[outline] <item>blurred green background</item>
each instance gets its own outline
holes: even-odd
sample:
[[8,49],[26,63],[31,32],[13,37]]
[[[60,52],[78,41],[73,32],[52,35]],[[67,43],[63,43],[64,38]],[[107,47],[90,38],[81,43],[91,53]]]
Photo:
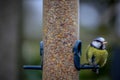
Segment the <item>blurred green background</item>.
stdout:
[[[0,50],[0,79],[5,80],[41,80],[42,78],[42,73],[41,71],[29,70],[23,70],[22,67],[24,64],[29,65],[39,65],[40,63],[39,48],[39,43],[42,39],[42,20],[43,0],[1,0],[0,3],[0,45],[1,43]],[[120,2],[117,0],[80,0],[80,19],[80,40],[82,40],[82,56],[81,63],[86,63],[85,56],[85,50],[88,44],[95,38],[99,36],[101,36],[105,38],[108,42],[107,47],[107,49],[109,53],[108,61],[105,67],[102,68],[99,75],[97,75],[90,70],[81,70],[80,73],[80,80],[117,80],[112,73],[119,74],[118,72],[116,73],[114,69],[116,65],[117,66],[120,65],[118,60],[117,59],[117,63],[112,66],[115,60],[112,60],[120,57],[111,58],[114,56],[114,48],[118,48],[118,51],[120,48],[118,47],[120,44]],[[120,71],[117,67],[116,70]],[[119,53],[119,50],[118,52],[115,53]]]

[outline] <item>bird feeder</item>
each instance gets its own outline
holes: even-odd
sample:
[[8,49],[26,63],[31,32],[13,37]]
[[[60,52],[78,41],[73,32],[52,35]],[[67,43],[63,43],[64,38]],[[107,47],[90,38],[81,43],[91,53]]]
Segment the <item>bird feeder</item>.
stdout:
[[82,65],[80,64],[81,48],[81,42],[79,39],[79,0],[44,0],[43,3],[43,40],[44,41],[40,42],[40,53],[42,61],[42,62],[41,66],[32,66],[26,65],[25,64],[24,69],[33,69],[42,70],[43,72],[42,76],[43,80],[79,80],[79,70],[82,69],[93,69],[93,68],[97,69],[100,67],[98,66],[96,67],[88,65]]

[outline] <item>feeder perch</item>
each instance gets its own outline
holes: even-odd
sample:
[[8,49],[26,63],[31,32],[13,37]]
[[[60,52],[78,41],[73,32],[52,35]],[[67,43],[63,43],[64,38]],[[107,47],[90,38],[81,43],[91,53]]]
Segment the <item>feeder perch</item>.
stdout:
[[44,47],[43,41],[41,41],[40,44],[40,51],[41,61],[41,65],[37,66],[38,65],[24,65],[23,68],[25,69],[38,70],[42,70],[43,66],[43,59]]
[[[93,66],[95,65],[81,64],[80,63],[80,59],[82,54],[81,51],[81,47],[82,43],[81,40],[76,40],[76,41],[73,48],[74,58],[74,65],[77,70],[80,71],[80,69],[96,69],[98,72],[99,74],[99,65]],[[40,43],[40,50],[41,62],[42,64],[38,66],[34,65],[24,65],[23,68],[25,69],[38,70],[42,70],[43,64],[43,59],[44,49],[44,45],[42,40]]]

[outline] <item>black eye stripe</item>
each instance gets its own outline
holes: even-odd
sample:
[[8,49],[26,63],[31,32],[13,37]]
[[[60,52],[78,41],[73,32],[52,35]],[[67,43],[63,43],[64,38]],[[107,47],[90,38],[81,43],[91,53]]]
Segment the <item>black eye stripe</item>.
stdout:
[[94,40],[101,43],[102,43],[102,42],[98,40]]

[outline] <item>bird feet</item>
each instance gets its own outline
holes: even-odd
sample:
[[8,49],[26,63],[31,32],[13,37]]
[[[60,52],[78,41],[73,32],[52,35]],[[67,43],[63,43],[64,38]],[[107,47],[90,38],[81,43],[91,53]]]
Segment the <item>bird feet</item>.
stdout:
[[96,64],[92,65],[94,66],[94,69],[91,70],[97,74],[99,74],[99,68],[96,68],[100,66]]

